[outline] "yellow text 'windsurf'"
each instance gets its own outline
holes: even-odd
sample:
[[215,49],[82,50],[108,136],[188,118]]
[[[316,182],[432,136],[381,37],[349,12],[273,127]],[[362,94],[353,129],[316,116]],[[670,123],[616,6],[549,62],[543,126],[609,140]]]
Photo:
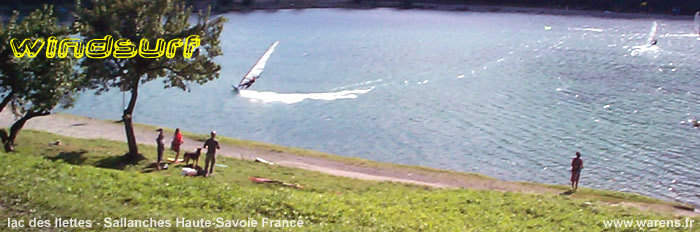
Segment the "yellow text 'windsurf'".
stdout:
[[138,56],[145,58],[159,58],[164,56],[170,58],[174,58],[179,47],[183,48],[182,54],[184,58],[191,58],[194,50],[200,46],[200,38],[196,35],[192,35],[183,39],[177,38],[167,42],[163,39],[156,39],[154,42],[147,39],[141,39],[138,46],[133,43],[128,39],[122,39],[114,40],[113,36],[108,35],[101,39],[93,39],[85,43],[80,39],[70,38],[63,39],[59,41],[56,37],[50,37],[46,39],[25,39],[21,41],[15,38],[11,39],[10,43],[13,52],[16,57],[21,58],[25,56],[33,58],[40,54],[43,47],[46,45],[45,58],[66,58],[69,54],[69,49],[72,49],[72,56],[76,58],[81,58],[84,56],[94,59],[103,59],[111,56],[115,58],[132,58]]

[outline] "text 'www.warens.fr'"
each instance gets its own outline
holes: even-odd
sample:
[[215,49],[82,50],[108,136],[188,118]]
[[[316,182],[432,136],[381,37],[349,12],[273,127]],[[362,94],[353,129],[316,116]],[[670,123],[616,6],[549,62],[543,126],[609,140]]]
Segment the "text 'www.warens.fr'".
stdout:
[[193,52],[200,44],[200,38],[196,35],[192,35],[183,39],[177,38],[167,42],[163,39],[155,39],[155,46],[151,46],[151,42],[147,39],[141,39],[138,47],[128,39],[122,39],[114,40],[112,36],[108,35],[101,39],[94,39],[90,40],[85,43],[80,39],[70,38],[59,40],[53,36],[46,39],[25,39],[20,42],[19,39],[13,38],[10,42],[12,50],[15,56],[19,58],[26,56],[30,58],[34,58],[41,53],[42,48],[46,45],[45,58],[66,58],[69,54],[69,48],[73,51],[71,55],[76,58],[81,58],[84,56],[94,59],[103,59],[111,56],[115,58],[132,58],[137,55],[143,58],[159,58],[164,56],[170,58],[174,58],[178,49],[181,46],[183,50],[182,54],[184,58],[191,58]]

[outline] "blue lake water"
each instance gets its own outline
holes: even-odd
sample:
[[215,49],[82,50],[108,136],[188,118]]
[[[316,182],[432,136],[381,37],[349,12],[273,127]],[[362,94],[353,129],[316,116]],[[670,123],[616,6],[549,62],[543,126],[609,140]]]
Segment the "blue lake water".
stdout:
[[[190,92],[164,88],[158,80],[142,86],[134,118],[139,123],[154,124],[201,133],[216,129],[221,135],[318,150],[342,155],[380,161],[480,173],[503,179],[568,185],[570,161],[576,151],[582,152],[585,165],[581,179],[581,186],[627,191],[700,205],[700,131],[690,126],[688,120],[700,116],[700,39],[691,33],[694,27],[691,20],[658,20],[657,49],[638,49],[633,46],[645,45],[653,19],[607,19],[577,16],[397,10],[384,9],[364,10],[317,9],[224,14],[229,20],[222,35],[224,56],[217,59],[223,68],[221,78],[201,86],[192,83]],[[121,92],[112,91],[99,96],[83,93],[70,113],[104,119],[119,119],[123,105]],[[278,39],[280,43],[268,63],[262,78],[250,90],[234,97],[229,86],[238,82],[270,44]]]

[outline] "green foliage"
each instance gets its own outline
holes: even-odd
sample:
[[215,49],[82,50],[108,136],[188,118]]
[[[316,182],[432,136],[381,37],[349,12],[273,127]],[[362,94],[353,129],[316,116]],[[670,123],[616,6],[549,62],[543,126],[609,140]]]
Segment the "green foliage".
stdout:
[[14,56],[9,45],[12,38],[20,41],[27,39],[46,39],[54,35],[59,40],[68,36],[70,32],[67,27],[58,25],[57,20],[54,16],[53,7],[47,5],[42,8],[34,11],[19,21],[17,12],[15,11],[7,26],[0,26],[0,41],[4,44],[0,49],[0,91],[3,97],[0,107],[0,112],[9,104],[16,116],[21,117],[11,126],[9,134],[5,131],[0,131],[0,136],[6,151],[11,151],[16,137],[26,122],[34,117],[48,115],[57,105],[66,108],[72,106],[76,92],[80,89],[80,78],[74,67],[76,60],[72,58],[47,58],[46,53],[48,49],[44,48],[35,58],[24,57],[20,58]]
[[[303,219],[306,225],[293,231],[618,231],[604,227],[603,220],[620,219],[640,220],[649,219],[672,219],[666,216],[644,213],[631,209],[611,207],[599,202],[573,199],[561,196],[546,196],[489,191],[428,189],[418,186],[360,180],[331,176],[315,172],[256,163],[222,157],[218,161],[228,167],[218,167],[213,178],[182,177],[174,164],[166,171],[142,173],[145,162],[119,170],[98,168],[100,161],[121,153],[122,144],[113,141],[76,139],[40,132],[28,131],[22,137],[32,143],[19,146],[16,154],[0,154],[0,204],[7,209],[0,212],[0,217],[47,218],[62,217],[101,220],[105,217],[124,217],[134,219],[154,218],[174,221],[176,217],[214,219],[218,217],[229,219]],[[304,189],[299,190],[272,185],[252,184],[247,178],[256,175],[304,185]],[[156,154],[152,146],[142,146],[151,158]],[[670,228],[664,231],[698,231],[698,229]],[[49,142],[60,138],[62,146],[49,146]],[[273,228],[256,228],[260,231],[278,231]],[[210,228],[203,231],[221,231],[226,229]],[[141,231],[145,229],[133,228],[127,231]],[[169,230],[186,230],[181,227]]]
[[50,111],[58,105],[65,107],[70,107],[73,101],[74,94],[78,88],[76,84],[78,77],[73,67],[77,60],[70,58],[45,58],[46,48],[35,58],[24,57],[20,58],[15,57],[9,45],[12,38],[20,40],[27,39],[45,39],[51,36],[56,36],[59,40],[68,36],[70,33],[67,27],[59,25],[54,15],[52,7],[47,5],[18,20],[18,13],[15,11],[8,24],[0,28],[0,38],[3,45],[0,49],[0,91],[7,95],[12,92],[13,96],[10,103],[18,114],[31,111],[40,112]]
[[86,40],[103,38],[107,35],[111,35],[115,39],[128,39],[137,46],[141,39],[147,39],[153,44],[155,40],[161,38],[167,41],[178,38],[183,39],[191,35],[198,35],[201,40],[200,51],[195,53],[191,59],[182,57],[183,47],[178,47],[176,56],[172,58],[163,57],[150,59],[138,56],[126,59],[118,59],[111,56],[105,59],[86,59],[81,62],[81,66],[90,78],[91,86],[101,91],[106,91],[111,87],[117,87],[125,91],[132,91],[140,84],[163,77],[165,88],[174,87],[187,90],[187,82],[203,84],[218,77],[220,68],[212,59],[217,56],[222,55],[219,38],[225,18],[219,17],[211,21],[208,11],[205,15],[200,12],[194,25],[189,24],[193,21],[190,17],[192,10],[181,1],[173,0],[102,0],[93,2],[91,8],[76,7],[74,27]]

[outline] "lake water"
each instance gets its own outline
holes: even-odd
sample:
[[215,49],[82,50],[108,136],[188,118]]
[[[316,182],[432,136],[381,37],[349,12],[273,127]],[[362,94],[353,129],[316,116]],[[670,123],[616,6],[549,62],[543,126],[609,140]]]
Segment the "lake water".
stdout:
[[[223,67],[220,79],[201,86],[191,85],[191,92],[163,88],[157,80],[142,87],[134,117],[138,123],[154,124],[201,133],[217,130],[221,135],[318,150],[348,156],[380,161],[480,173],[503,179],[569,185],[569,164],[576,151],[582,152],[585,165],[581,179],[581,186],[627,191],[700,205],[700,130],[692,127],[687,120],[700,116],[700,42],[692,33],[692,20],[658,20],[658,49],[637,49],[633,46],[645,45],[653,19],[611,19],[523,14],[393,10],[387,9],[361,10],[318,9],[224,14],[229,20],[222,35],[224,56],[217,60]],[[104,119],[119,119],[123,105],[121,92],[111,91],[98,97],[85,92],[70,113]],[[231,85],[238,82],[270,44],[277,40],[281,41],[268,63],[262,78],[249,90],[238,96],[232,94]]]

